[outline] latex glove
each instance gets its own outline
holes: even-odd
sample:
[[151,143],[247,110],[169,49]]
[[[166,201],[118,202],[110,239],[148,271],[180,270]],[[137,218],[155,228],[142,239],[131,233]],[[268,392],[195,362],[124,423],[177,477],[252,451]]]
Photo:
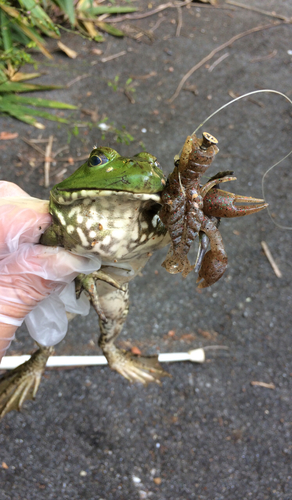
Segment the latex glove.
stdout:
[[[101,266],[98,259],[93,260],[78,256],[58,247],[49,247],[36,244],[44,231],[51,223],[51,217],[48,211],[48,201],[41,200],[31,197],[15,184],[0,181],[0,360],[14,337],[15,331],[22,323],[25,317],[28,317],[28,327],[33,337],[43,345],[53,345],[62,340],[67,330],[67,322],[64,305],[58,296],[64,289],[80,273],[88,274]],[[78,312],[76,302],[74,307],[74,287],[72,283],[69,287],[72,301],[71,312]]]

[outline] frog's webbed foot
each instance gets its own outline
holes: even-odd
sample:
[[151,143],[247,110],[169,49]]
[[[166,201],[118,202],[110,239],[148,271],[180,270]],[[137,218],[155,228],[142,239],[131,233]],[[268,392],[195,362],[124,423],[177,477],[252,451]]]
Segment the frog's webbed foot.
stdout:
[[5,373],[0,379],[0,418],[4,417],[9,411],[16,410],[20,410],[25,400],[34,399],[38,389],[46,364],[48,358],[54,351],[53,347],[40,347],[31,357],[29,360],[12,370]]
[[136,355],[128,351],[117,348],[115,345],[111,344],[104,348],[103,351],[108,361],[110,368],[116,371],[132,383],[137,381],[146,385],[151,382],[161,383],[160,379],[166,376],[171,377],[160,365],[158,361],[158,356],[144,356]]
[[128,283],[119,288],[111,286],[107,279],[107,283],[97,280],[96,285],[98,292],[98,300],[106,318],[105,322],[101,317],[99,318],[100,332],[99,344],[106,358],[111,369],[116,371],[123,376],[130,382],[139,382],[146,385],[151,382],[160,383],[160,379],[165,376],[169,376],[169,374],[163,370],[158,362],[157,356],[143,356],[137,355],[119,348],[114,343],[122,328],[127,316],[129,307],[129,300]]

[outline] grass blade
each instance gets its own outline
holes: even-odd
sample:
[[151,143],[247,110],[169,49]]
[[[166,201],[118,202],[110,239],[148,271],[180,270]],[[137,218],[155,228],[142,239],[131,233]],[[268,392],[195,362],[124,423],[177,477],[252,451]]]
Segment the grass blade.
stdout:
[[26,11],[30,12],[30,17],[33,24],[34,24],[46,34],[53,38],[59,38],[60,34],[58,29],[51,20],[50,18],[42,8],[41,6],[37,4],[35,0],[18,0],[20,4]]
[[1,9],[0,14],[0,20],[1,32],[4,49],[6,51],[10,50],[12,47],[12,41],[11,37],[10,26],[9,28],[10,21],[6,14]]
[[2,99],[0,102],[0,110],[13,116],[21,120],[24,117],[33,117],[35,116],[62,123],[68,123],[67,119],[57,116],[47,112],[24,106],[10,103],[11,102],[6,102],[6,99]]
[[125,36],[125,33],[122,31],[116,28],[112,25],[108,23],[100,21],[96,21],[95,23],[101,30],[106,32],[114,36],[121,37]]
[[52,59],[53,57],[47,50],[44,46],[44,42],[40,36],[31,28],[28,28],[24,23],[20,21],[16,21],[17,23],[21,28],[24,33],[33,41],[34,41],[40,50],[47,58]]
[[76,21],[75,16],[74,2],[71,0],[53,0],[54,3],[67,15],[70,22],[72,26],[74,26]]
[[44,41],[33,28],[29,27],[27,18],[21,16],[18,10],[4,3],[0,3],[0,8],[9,16],[15,19],[15,23],[19,26],[25,35],[33,41],[34,41],[44,55],[52,60],[52,55],[48,52],[44,46]]
[[120,14],[136,12],[138,9],[134,7],[120,6],[105,6],[87,7],[87,4],[79,6],[78,5],[78,9],[81,13],[82,10],[86,11],[86,14],[92,16],[92,15],[111,14]]
[[78,109],[78,107],[73,105],[57,101],[44,99],[40,98],[35,98],[19,96],[11,94],[12,95],[9,95],[5,96],[5,100],[8,102],[15,104],[15,103],[26,104],[38,107],[42,107],[62,109]]
[[17,82],[6,81],[0,84],[0,94],[3,93],[22,92],[26,92],[42,90],[52,90],[64,88],[63,86],[46,85],[28,84],[21,83]]
[[12,107],[8,107],[4,105],[2,105],[3,100],[1,100],[0,103],[0,112],[3,112],[13,117],[30,125],[32,125],[39,129],[43,129],[46,127],[42,124],[36,121],[36,119],[31,116],[24,113],[23,113],[21,109],[16,110]]

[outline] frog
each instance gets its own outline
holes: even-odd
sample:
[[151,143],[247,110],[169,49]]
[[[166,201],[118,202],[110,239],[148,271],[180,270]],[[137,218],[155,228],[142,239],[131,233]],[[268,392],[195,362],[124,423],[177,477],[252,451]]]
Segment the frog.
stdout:
[[[158,356],[150,356],[138,355],[117,347],[115,342],[123,327],[129,311],[129,282],[139,274],[153,253],[171,243],[171,238],[166,224],[163,223],[160,214],[163,204],[163,194],[168,182],[156,157],[144,151],[130,157],[121,156],[117,151],[108,147],[94,147],[86,161],[70,176],[52,188],[50,195],[49,211],[52,217],[52,224],[41,236],[40,243],[49,246],[60,246],[71,252],[93,259],[98,256],[102,265],[89,275],[79,274],[75,280],[75,287],[77,299],[84,291],[98,315],[100,334],[98,343],[111,369],[116,371],[130,382],[139,382],[146,385],[151,382],[161,383],[161,378],[170,376],[158,363]],[[8,411],[21,408],[25,400],[35,397],[48,358],[53,352],[53,347],[38,345],[38,349],[28,361],[4,375],[0,381],[0,417],[4,416]],[[236,200],[236,195],[218,190],[218,196],[214,185],[217,181],[212,180],[212,204],[229,203],[229,213],[231,208],[236,216],[251,213],[250,209],[239,208],[232,203]],[[241,201],[248,200],[248,204],[253,203],[252,213],[266,207],[262,200],[240,197]],[[206,140],[203,135],[203,141],[202,151],[206,150]],[[177,156],[174,163],[177,167]],[[212,217],[210,205],[208,209]],[[211,142],[208,147],[214,147]],[[224,172],[219,178],[224,178]],[[198,259],[202,261],[202,254]]]

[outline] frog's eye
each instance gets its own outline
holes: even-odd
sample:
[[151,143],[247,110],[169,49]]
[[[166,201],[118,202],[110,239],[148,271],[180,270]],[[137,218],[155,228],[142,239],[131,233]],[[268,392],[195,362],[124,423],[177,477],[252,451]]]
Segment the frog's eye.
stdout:
[[102,155],[95,155],[89,158],[89,162],[88,163],[90,167],[92,167],[96,166],[101,165],[109,161],[109,160],[106,156],[101,154]]

